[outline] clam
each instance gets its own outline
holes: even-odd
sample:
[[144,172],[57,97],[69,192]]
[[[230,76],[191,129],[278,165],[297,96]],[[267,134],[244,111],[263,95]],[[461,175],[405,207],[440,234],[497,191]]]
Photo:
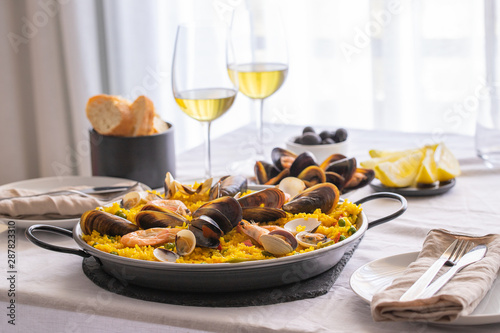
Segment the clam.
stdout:
[[181,226],[189,222],[186,218],[180,215],[169,210],[165,209],[164,211],[150,210],[142,210],[137,213],[135,217],[135,221],[138,226],[143,229],[147,229],[157,227],[174,227]]
[[294,236],[289,232],[283,229],[278,230],[274,230],[264,235],[260,236],[259,241],[261,243],[265,250],[275,255],[284,255],[293,251],[298,247],[298,243]]
[[297,218],[299,219],[295,219],[288,222],[284,225],[284,229],[289,231],[290,232],[295,235],[297,234],[297,230],[296,232],[298,226],[303,226],[305,227],[304,231],[309,232],[315,232],[317,229],[321,224],[321,222],[316,218],[307,218],[309,219],[301,218]]
[[374,170],[371,169],[357,168],[350,180],[345,184],[344,189],[348,191],[351,190],[357,189],[365,186],[371,182],[374,178],[375,174]]
[[94,230],[98,232],[103,235],[117,236],[118,235],[122,236],[128,233],[133,232],[139,230],[139,227],[125,219],[109,213],[101,211],[94,210],[90,210],[81,215],[80,222],[80,226],[83,233],[87,235],[91,235]]
[[337,187],[330,183],[321,183],[307,189],[282,206],[283,210],[293,214],[304,213],[313,213],[316,209],[320,208],[323,213],[328,214],[335,208],[339,200],[339,192]]
[[191,222],[189,226],[189,230],[192,231],[195,236],[197,246],[212,248],[217,248],[220,244],[219,238],[222,236],[223,232],[215,221],[211,218],[202,214],[200,217],[194,218]]
[[310,165],[300,172],[297,178],[301,179],[305,184],[308,187],[310,187],[320,183],[324,183],[326,180],[326,176],[324,170],[319,167],[320,166],[314,165]]
[[268,188],[263,190],[249,194],[240,198],[237,200],[241,207],[252,207],[259,206],[275,208],[281,208],[285,201],[285,193],[278,188]]
[[183,229],[176,234],[175,243],[176,247],[176,251],[178,255],[183,256],[192,253],[196,245],[196,239],[194,234],[191,230]]
[[196,210],[192,215],[195,218],[199,217],[203,215],[207,216],[214,220],[223,232],[226,233],[230,231],[241,221],[242,217],[242,209],[240,205],[237,200],[229,196],[225,196],[211,201],[203,205]]
[[150,201],[156,200],[157,199],[161,199],[161,196],[158,195],[150,192],[144,191],[133,191],[126,194],[125,194],[120,203],[120,206],[128,210],[141,204],[144,204]]
[[305,183],[300,179],[295,177],[286,177],[279,183],[278,188],[282,190],[283,192],[288,194],[292,198],[294,197],[303,191],[306,187]]
[[212,200],[219,197],[228,196],[234,197],[238,192],[242,192],[246,191],[247,187],[247,181],[246,177],[238,175],[233,176],[225,176],[220,179],[210,190],[209,194],[210,200]]
[[289,169],[296,158],[297,156],[296,154],[288,150],[281,148],[277,147],[272,150],[271,154],[271,158],[275,167],[280,171],[285,169]]
[[180,256],[176,253],[170,250],[169,250],[159,247],[160,248],[156,248],[153,252],[154,257],[160,261],[165,262],[170,262],[175,263],[176,261]]
[[317,166],[316,160],[312,154],[312,153],[308,152],[304,152],[296,157],[290,167],[290,176],[295,177],[297,177],[302,171],[308,167],[313,165]]
[[330,240],[326,235],[318,233],[313,233],[305,231],[301,231],[303,232],[298,233],[295,237],[300,245],[307,248],[313,246],[311,247],[317,248],[319,243],[324,244]]
[[170,172],[167,172],[166,175],[164,183],[164,195],[165,199],[168,199],[174,196],[177,190],[176,188],[176,184],[174,179]]
[[242,208],[242,213],[243,219],[258,222],[266,222],[275,221],[279,219],[279,218],[283,218],[287,216],[286,212],[282,210],[277,208],[267,207],[262,207],[257,206],[253,207]]

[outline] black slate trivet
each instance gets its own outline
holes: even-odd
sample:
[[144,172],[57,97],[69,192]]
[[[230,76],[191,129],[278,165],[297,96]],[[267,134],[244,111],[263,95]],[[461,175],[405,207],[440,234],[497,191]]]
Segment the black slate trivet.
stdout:
[[142,300],[169,304],[191,306],[216,307],[237,307],[266,305],[292,301],[316,297],[327,293],[334,283],[353,254],[359,243],[360,239],[348,250],[337,264],[327,271],[312,278],[299,282],[278,287],[247,291],[222,293],[192,293],[169,291],[155,289],[128,284],[124,284],[115,278],[103,271],[100,266],[93,257],[85,258],[82,264],[83,271],[88,278],[98,286],[111,292],[121,295]]

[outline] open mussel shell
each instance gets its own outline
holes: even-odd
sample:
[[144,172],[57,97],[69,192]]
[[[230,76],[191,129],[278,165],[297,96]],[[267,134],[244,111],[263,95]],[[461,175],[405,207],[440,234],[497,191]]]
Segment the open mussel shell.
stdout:
[[275,255],[284,255],[293,251],[298,247],[298,243],[294,236],[289,232],[283,229],[279,229],[271,231],[267,234],[260,236],[259,240],[265,250]]
[[329,165],[333,162],[347,158],[346,156],[342,154],[337,153],[331,155],[323,161],[320,165],[320,167],[324,170],[326,170],[328,166]]
[[285,169],[289,169],[296,158],[297,156],[296,154],[288,150],[278,147],[277,147],[272,150],[271,154],[271,158],[274,165],[280,171]]
[[363,187],[367,185],[375,178],[375,174],[374,170],[371,169],[357,168],[350,180],[345,184],[344,188],[344,192],[356,189]]
[[334,184],[340,190],[338,191],[342,190],[345,184],[345,178],[337,173],[331,171],[327,171],[325,172],[326,182],[328,182]]
[[307,218],[309,219],[302,218],[298,218],[288,222],[284,225],[284,229],[290,232],[295,235],[297,234],[297,230],[296,232],[298,226],[303,226],[305,227],[304,231],[309,232],[315,232],[317,229],[321,224],[321,223],[318,219],[314,218]]
[[165,262],[170,262],[175,263],[176,261],[180,256],[176,253],[170,250],[169,250],[159,247],[160,248],[156,248],[153,252],[154,257],[160,261]]
[[356,168],[357,163],[356,159],[353,157],[351,158],[347,158],[339,160],[337,160],[329,164],[325,171],[328,171],[336,173],[340,175],[344,178],[346,183],[349,181],[355,172],[357,167]]
[[278,184],[281,180],[289,176],[290,172],[290,169],[283,169],[279,174],[274,177],[270,178],[265,184],[266,185],[274,185]]
[[304,213],[313,213],[316,209],[321,208],[322,213],[329,214],[336,206],[339,200],[340,195],[337,187],[330,183],[322,183],[309,188],[298,195],[282,207],[285,211],[293,214]]
[[193,232],[189,230],[185,229],[179,231],[176,235],[175,242],[177,255],[178,254],[181,256],[187,255],[193,252],[195,248],[196,244],[196,238]]
[[233,176],[225,176],[220,179],[210,190],[209,195],[210,200],[212,200],[220,197],[229,196],[234,197],[237,193],[246,191],[248,185],[246,177],[239,175],[235,175]]
[[215,221],[211,218],[202,214],[200,217],[194,218],[191,222],[189,226],[189,230],[192,231],[195,236],[197,245],[202,247],[213,248],[217,248],[220,244],[220,237],[222,236],[223,232]]
[[176,227],[181,226],[185,223],[186,224],[190,222],[184,217],[180,215],[169,210],[160,211],[152,210],[142,210],[137,213],[135,217],[135,221],[138,226],[143,229],[147,229],[157,227]]
[[290,176],[295,177],[296,177],[305,169],[310,166],[317,166],[317,164],[313,154],[309,152],[304,152],[297,156],[290,167]]
[[257,161],[254,167],[254,172],[258,183],[260,184],[264,184],[274,177],[276,177],[280,172],[281,171],[274,166],[274,165],[264,161]]
[[265,207],[259,207],[258,206],[254,207],[242,208],[243,219],[251,221],[260,222],[266,222],[275,221],[279,219],[287,216],[286,212],[282,210],[277,208]]
[[319,233],[314,233],[305,231],[301,231],[303,232],[298,233],[295,237],[300,245],[306,248],[311,247],[317,248],[319,243],[324,244],[330,240],[327,236]]
[[269,188],[240,197],[237,201],[241,207],[251,207],[260,206],[274,208],[281,208],[285,201],[285,193],[278,188],[274,188]]
[[150,201],[161,199],[161,196],[157,195],[157,194],[145,191],[133,191],[126,194],[125,194],[120,203],[120,206],[128,210],[137,206],[141,204],[144,204]]
[[122,236],[128,233],[133,232],[139,230],[139,227],[125,219],[109,213],[101,211],[94,210],[90,210],[81,215],[80,222],[80,226],[83,233],[87,235],[91,235],[94,230],[98,232],[103,235],[118,236],[116,235]]
[[208,202],[196,210],[192,215],[195,218],[204,215],[209,217],[216,222],[219,227],[226,233],[230,231],[241,221],[242,217],[242,210],[240,205],[237,200],[229,196],[224,196],[226,197],[221,197]]
[[308,187],[310,187],[320,183],[325,183],[326,179],[325,171],[318,166],[316,165],[310,165],[300,172],[297,178],[301,179],[305,184]]

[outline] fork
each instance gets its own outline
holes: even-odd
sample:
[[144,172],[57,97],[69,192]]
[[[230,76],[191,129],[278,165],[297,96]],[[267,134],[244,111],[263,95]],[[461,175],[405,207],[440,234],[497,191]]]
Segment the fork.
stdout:
[[454,266],[463,256],[466,253],[476,245],[472,242],[473,241],[460,239],[459,242],[452,253],[449,258],[445,263],[445,265],[450,266]]

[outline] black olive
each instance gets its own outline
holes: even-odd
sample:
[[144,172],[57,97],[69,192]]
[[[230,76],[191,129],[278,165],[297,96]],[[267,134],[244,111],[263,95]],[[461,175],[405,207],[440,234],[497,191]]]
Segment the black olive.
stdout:
[[347,138],[347,131],[345,129],[341,128],[338,128],[335,134],[334,141],[337,142],[342,142],[346,140]]
[[308,132],[309,133],[305,133],[302,137],[302,144],[307,145],[317,145],[321,143],[321,139],[318,135],[314,133]]
[[302,144],[302,136],[299,136],[295,138],[294,143],[301,144]]
[[330,137],[330,132],[325,130],[326,131],[322,131],[319,135],[320,136],[322,140],[324,140]]
[[310,126],[308,126],[303,129],[303,134],[311,132],[311,133],[315,133],[315,130]]
[[321,144],[332,144],[336,142],[331,138],[327,138],[323,140],[322,140]]

